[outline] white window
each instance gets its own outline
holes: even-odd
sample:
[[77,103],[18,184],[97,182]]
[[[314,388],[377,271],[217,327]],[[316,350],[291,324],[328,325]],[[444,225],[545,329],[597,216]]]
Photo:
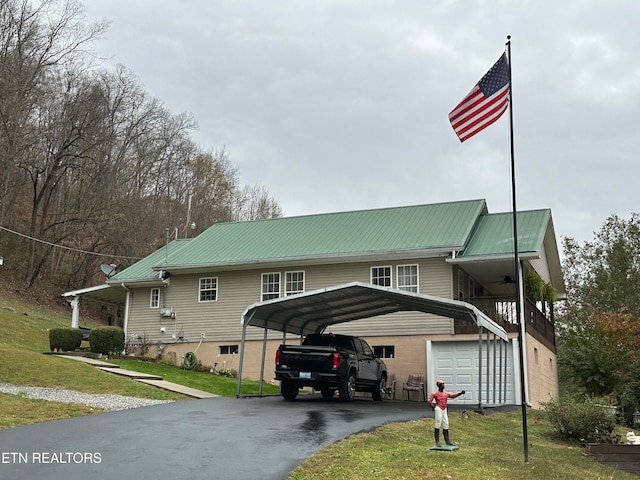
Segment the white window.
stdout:
[[291,295],[304,292],[304,271],[296,271],[292,272],[285,272],[285,296]]
[[279,271],[274,273],[266,273],[262,274],[262,301],[281,297],[280,296],[280,285],[281,281]]
[[395,358],[395,346],[384,345],[382,346],[373,346],[374,355],[378,358]]
[[464,274],[462,270],[458,269],[458,296],[458,300],[462,300],[465,296],[464,291]]
[[401,265],[397,267],[397,289],[417,293],[418,291],[418,265]]
[[204,302],[217,301],[217,297],[218,281],[217,277],[208,277],[206,278],[200,278],[199,283],[199,302]]
[[150,294],[150,308],[159,308],[160,302],[160,289],[158,288],[152,288]]
[[221,355],[238,354],[238,346],[237,344],[235,345],[223,345],[219,346],[219,351]]
[[371,267],[371,284],[386,287],[392,287],[392,281],[391,274],[392,268],[389,266],[385,266],[381,267]]

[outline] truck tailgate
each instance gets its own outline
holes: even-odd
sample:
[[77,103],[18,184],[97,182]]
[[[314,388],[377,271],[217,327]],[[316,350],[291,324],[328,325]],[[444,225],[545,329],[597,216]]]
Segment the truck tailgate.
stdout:
[[281,369],[301,371],[312,371],[331,372],[333,364],[333,355],[337,350],[333,347],[312,347],[296,346],[291,348],[287,347],[281,351],[280,364]]

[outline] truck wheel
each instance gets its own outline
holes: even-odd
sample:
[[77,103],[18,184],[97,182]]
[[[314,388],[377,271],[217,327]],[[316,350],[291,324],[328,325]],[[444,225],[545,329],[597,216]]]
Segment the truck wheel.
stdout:
[[386,395],[386,377],[382,376],[375,387],[372,390],[372,397],[374,401],[383,401]]
[[321,394],[323,398],[327,398],[328,399],[333,398],[335,394],[335,390],[333,389],[321,389]]
[[281,393],[282,397],[286,400],[292,401],[297,397],[299,390],[298,386],[294,382],[287,380],[283,380],[281,383]]
[[350,372],[347,378],[344,383],[340,386],[339,390],[339,394],[340,400],[345,402],[349,402],[353,400],[355,396],[356,379],[354,373]]

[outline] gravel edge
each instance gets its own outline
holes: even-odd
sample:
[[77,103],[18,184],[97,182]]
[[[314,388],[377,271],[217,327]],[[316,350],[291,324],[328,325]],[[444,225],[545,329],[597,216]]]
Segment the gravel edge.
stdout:
[[31,399],[43,399],[43,400],[82,404],[95,408],[99,408],[108,411],[118,411],[160,404],[173,402],[173,400],[153,400],[127,396],[108,394],[89,394],[70,390],[45,387],[21,386],[5,383],[0,383],[0,392],[22,396]]

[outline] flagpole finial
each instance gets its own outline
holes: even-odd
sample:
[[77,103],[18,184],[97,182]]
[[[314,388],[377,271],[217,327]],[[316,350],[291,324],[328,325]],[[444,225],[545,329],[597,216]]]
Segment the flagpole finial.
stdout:
[[507,35],[507,43],[509,43],[511,39],[511,35]]

